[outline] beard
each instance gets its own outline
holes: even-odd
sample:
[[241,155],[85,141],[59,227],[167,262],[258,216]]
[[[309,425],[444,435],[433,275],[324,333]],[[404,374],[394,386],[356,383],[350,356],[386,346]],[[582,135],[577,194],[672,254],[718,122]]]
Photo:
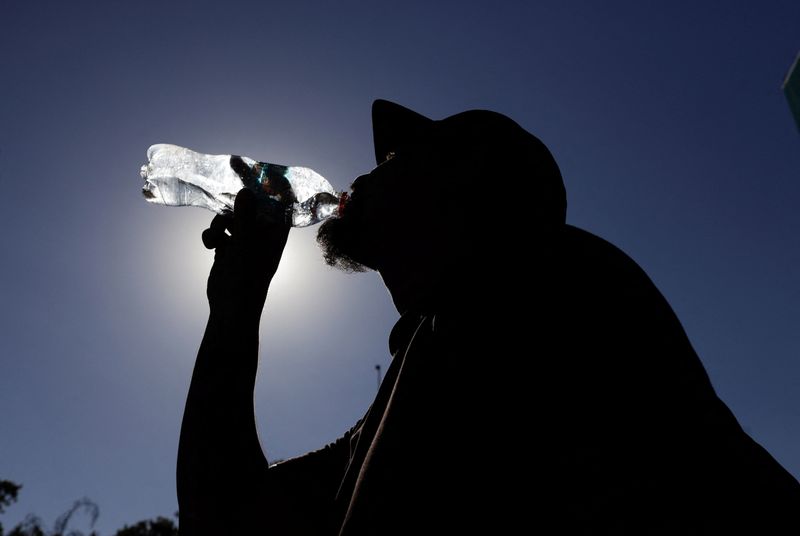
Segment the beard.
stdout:
[[352,217],[343,216],[339,218],[331,218],[322,223],[317,234],[317,241],[323,252],[323,257],[326,263],[330,266],[348,273],[365,272],[374,268],[375,264],[371,261],[364,243],[362,230],[356,219]]

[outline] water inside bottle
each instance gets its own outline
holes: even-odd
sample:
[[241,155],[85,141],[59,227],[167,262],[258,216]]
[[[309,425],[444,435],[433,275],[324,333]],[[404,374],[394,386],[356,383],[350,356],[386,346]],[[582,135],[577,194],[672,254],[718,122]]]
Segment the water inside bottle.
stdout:
[[245,186],[256,193],[259,204],[259,209],[275,218],[283,219],[289,224],[300,227],[314,224],[327,218],[337,216],[344,198],[334,190],[328,181],[314,170],[299,166],[288,166],[256,161],[250,158],[236,155],[210,155],[198,153],[182,147],[166,144],[158,144],[150,147],[147,154],[149,162],[141,167],[140,174],[145,181],[142,192],[148,202],[169,206],[199,206],[221,214],[232,213],[236,193]]

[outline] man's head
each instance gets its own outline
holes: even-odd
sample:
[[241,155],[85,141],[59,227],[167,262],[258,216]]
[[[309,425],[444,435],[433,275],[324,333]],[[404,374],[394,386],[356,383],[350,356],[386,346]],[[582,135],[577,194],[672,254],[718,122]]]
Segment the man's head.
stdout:
[[378,269],[394,296],[393,285],[437,285],[442,276],[454,269],[469,270],[491,263],[505,237],[525,229],[524,237],[565,224],[566,196],[558,167],[545,145],[509,118],[497,113],[481,110],[466,111],[436,122],[389,101],[378,100],[373,105],[373,128],[377,167],[354,181],[352,195],[339,218],[325,222],[317,233],[328,263],[348,270]]

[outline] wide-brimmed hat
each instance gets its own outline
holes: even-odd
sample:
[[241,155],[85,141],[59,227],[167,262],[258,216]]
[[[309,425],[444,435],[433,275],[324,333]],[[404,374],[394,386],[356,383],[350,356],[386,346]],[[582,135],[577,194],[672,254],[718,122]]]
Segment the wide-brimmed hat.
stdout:
[[487,110],[469,110],[438,120],[434,120],[398,104],[380,99],[373,102],[372,111],[373,134],[376,162],[380,164],[390,157],[406,148],[428,143],[442,150],[441,158],[446,161],[470,153],[480,153],[486,164],[499,171],[517,175],[512,177],[496,177],[497,180],[507,180],[509,195],[513,196],[514,192],[524,191],[538,207],[540,216],[546,214],[549,219],[554,217],[563,224],[566,217],[566,193],[559,168],[551,153],[542,141],[505,115]]

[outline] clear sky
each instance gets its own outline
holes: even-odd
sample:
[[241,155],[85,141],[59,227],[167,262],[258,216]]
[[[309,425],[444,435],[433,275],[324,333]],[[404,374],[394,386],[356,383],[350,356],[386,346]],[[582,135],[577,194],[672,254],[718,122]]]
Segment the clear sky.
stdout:
[[[755,2],[385,1],[85,1],[0,0],[0,184],[3,196],[0,331],[0,476],[24,484],[20,501],[4,516],[6,527],[34,511],[50,523],[76,499],[86,495],[101,505],[100,532],[107,535],[124,524],[177,510],[174,475],[180,421],[193,363],[206,320],[205,281],[212,258],[199,239],[213,214],[199,209],[153,207],[142,200],[138,170],[149,144],[166,141],[209,153],[237,153],[268,161],[312,167],[341,189],[374,165],[369,107],[374,98],[388,98],[436,119],[474,107],[504,112],[546,142],[561,166],[569,198],[568,221],[614,242],[644,267],[675,309],[719,392],[748,432],[796,476],[800,476],[800,210],[800,136],[779,87],[800,46],[800,4],[796,0]],[[256,400],[261,439],[271,459],[298,455],[336,438],[364,413],[375,391],[375,364],[388,365],[387,334],[398,316],[376,274],[344,276],[325,267],[314,243],[315,229],[294,230],[263,316],[260,372]],[[511,192],[520,176],[492,178]],[[409,183],[407,195],[424,195],[424,185]],[[475,198],[475,218],[485,214],[480,197]],[[485,366],[509,366],[502,358]]]

